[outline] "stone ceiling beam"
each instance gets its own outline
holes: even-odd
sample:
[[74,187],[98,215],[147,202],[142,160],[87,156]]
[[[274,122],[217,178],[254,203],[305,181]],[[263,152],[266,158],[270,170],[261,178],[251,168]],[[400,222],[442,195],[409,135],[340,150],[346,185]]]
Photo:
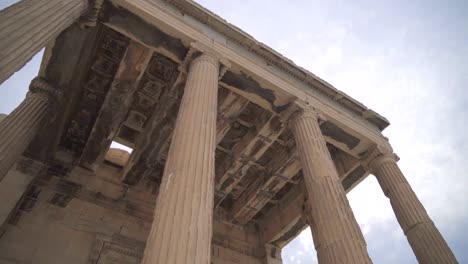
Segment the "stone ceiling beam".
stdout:
[[[258,98],[258,93],[263,93],[263,97],[274,97],[278,98],[278,93],[273,93],[269,90],[261,86],[250,78],[241,74],[236,74],[231,72],[227,72],[224,79],[220,80],[220,85],[225,88],[241,96],[246,97],[251,101],[274,113],[286,105],[280,105],[276,102],[265,103],[263,98]],[[347,132],[347,130],[343,129],[333,121],[323,120],[321,127],[326,142],[333,145],[344,152],[356,157],[361,157],[367,148],[370,146],[368,141],[362,140],[351,133]]]
[[89,63],[84,66],[85,73],[83,73],[85,77],[79,81],[79,93],[69,100],[69,104],[73,104],[67,117],[66,124],[63,131],[55,158],[63,162],[71,164],[77,164],[95,124],[100,112],[102,105],[111,86],[122,59],[127,49],[130,39],[110,29],[104,27],[100,29],[97,45],[93,49],[91,54]]
[[134,93],[139,85],[142,76],[151,58],[152,52],[150,49],[134,41],[130,41],[126,51],[121,61],[114,79],[105,99],[90,135],[81,156],[80,165],[86,168],[94,171],[104,159],[107,152],[122,123],[130,108]]
[[286,128],[285,121],[291,115],[293,107],[289,107],[279,115],[273,115],[267,120],[265,120],[265,115],[259,117],[254,121],[256,122],[241,140],[235,144],[232,150],[233,156],[233,161],[231,165],[219,179],[216,183],[216,187],[215,206],[219,205],[242,179],[246,175],[249,168],[254,165],[257,160],[264,154],[284,130]]
[[238,200],[236,200],[232,206],[231,213],[232,219],[242,225],[250,221],[276,194],[287,183],[300,171],[301,167],[300,161],[297,159],[295,147],[290,151],[285,151],[275,156],[271,162],[266,166],[267,170],[258,180],[259,184],[251,184],[248,188]]
[[[304,202],[306,198],[300,184],[294,187],[279,201],[273,206],[259,222],[262,234],[262,238],[265,243],[271,243],[277,246],[284,246],[304,229],[308,226],[308,225],[303,215],[305,208]],[[347,193],[352,190],[355,186],[369,175],[368,171],[364,170],[359,162],[357,166],[352,166],[340,176],[344,188]]]
[[[162,172],[166,147],[171,138],[178,112],[180,103],[183,93],[183,87],[186,77],[186,73],[179,69],[174,80],[158,89],[160,94],[159,99],[154,108],[141,135],[137,139],[134,149],[127,164],[124,169],[122,177],[122,181],[127,184],[134,185],[138,183],[143,177],[150,175],[157,178],[162,177]],[[150,74],[154,76],[159,74]]]
[[[224,137],[229,130],[232,124],[236,120],[237,116],[241,114],[242,110],[246,107],[249,101],[239,96],[230,93],[223,101],[220,106],[218,110],[217,122],[216,137],[216,144],[218,144]],[[168,134],[160,148],[159,153],[159,157],[158,159],[162,165],[167,158],[167,154],[169,150],[170,144],[171,138],[172,140],[173,131],[170,131],[170,134]],[[217,149],[220,149],[227,152],[231,153],[231,151],[222,148],[221,146],[217,145]]]
[[[251,220],[276,193],[301,170],[301,165],[296,156],[296,149],[294,144],[289,151],[284,151],[280,153],[275,153],[273,160],[266,165],[267,171],[259,176],[255,183],[248,186],[247,190],[233,203],[231,211],[231,219],[240,224],[244,224]],[[355,186],[367,176],[366,172],[360,164],[360,162],[352,156],[338,149],[333,152],[333,159],[343,185],[347,189],[351,189]]]
[[[66,29],[53,41],[46,46],[38,75],[48,80],[51,84],[62,92],[64,102],[68,102],[61,105],[60,111],[56,112],[55,118],[45,127],[37,135],[28,148],[27,155],[35,160],[46,161],[52,159],[61,137],[77,99],[80,95],[82,86],[82,82],[88,72],[90,61],[93,55],[97,42],[97,37],[101,27],[99,26],[91,28],[82,28],[76,23]],[[69,52],[72,50],[78,52]]]
[[217,128],[216,143],[219,144],[231,127],[231,126],[242,112],[244,108],[248,105],[249,101],[243,97],[238,95],[231,91],[230,90],[228,94],[220,105],[218,109]]

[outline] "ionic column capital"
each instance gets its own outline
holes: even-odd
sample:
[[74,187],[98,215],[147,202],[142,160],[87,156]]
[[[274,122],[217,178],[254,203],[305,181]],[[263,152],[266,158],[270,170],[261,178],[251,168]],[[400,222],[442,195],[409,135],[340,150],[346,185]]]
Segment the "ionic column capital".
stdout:
[[320,124],[327,120],[326,119],[322,113],[321,113],[316,109],[310,106],[295,102],[293,106],[289,108],[293,111],[294,111],[289,117],[289,126],[292,127],[299,121],[305,119],[312,119],[319,123]]
[[376,170],[383,164],[391,162],[391,163],[395,163],[399,161],[399,157],[394,153],[393,154],[393,150],[390,145],[382,146],[384,145],[376,145],[368,155],[366,159],[365,164],[368,168],[371,173],[375,173]]
[[42,99],[45,101],[53,100],[52,101],[57,103],[60,102],[63,96],[61,91],[60,91],[50,84],[48,81],[43,78],[38,76],[34,78],[31,82],[29,87],[29,91],[27,95],[27,97],[33,97],[37,98]]
[[215,54],[209,53],[202,53],[194,59],[191,63],[192,66],[198,63],[202,62],[206,62],[211,64],[219,69],[220,63],[219,58],[214,55]]
[[396,163],[399,159],[399,158],[396,154],[392,153],[388,153],[388,154],[381,155],[377,157],[370,161],[369,165],[368,165],[371,172],[375,172],[382,164],[389,163]]
[[224,74],[225,74],[227,70],[231,68],[231,64],[229,60],[223,55],[218,52],[214,48],[200,42],[196,41],[191,43],[190,46],[189,54],[192,56],[197,53],[201,54],[191,63],[193,63],[198,59],[201,57],[207,58],[207,57],[211,59],[212,61],[215,60],[217,61],[219,69],[219,74],[218,79],[221,79]]

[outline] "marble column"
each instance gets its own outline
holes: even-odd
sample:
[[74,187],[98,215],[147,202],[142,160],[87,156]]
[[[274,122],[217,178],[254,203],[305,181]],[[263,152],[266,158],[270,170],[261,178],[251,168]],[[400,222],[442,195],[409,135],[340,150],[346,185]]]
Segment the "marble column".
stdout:
[[31,83],[29,91],[25,99],[16,109],[0,122],[0,182],[9,170],[28,146],[38,132],[47,122],[47,115],[51,115],[50,110],[52,105],[55,104],[60,97],[60,93],[40,77],[36,77]]
[[454,255],[439,231],[430,218],[406,179],[399,168],[397,164],[398,159],[395,154],[389,152],[378,155],[370,161],[369,166],[371,173],[375,175],[384,193],[389,199],[397,219],[407,238],[419,262],[427,264],[458,263]]
[[293,115],[290,125],[295,139],[302,166],[305,187],[308,199],[307,201],[310,212],[309,219],[319,264],[341,263],[354,264],[372,263],[367,251],[366,243],[350,206],[329,152],[319,126],[318,117],[314,110],[307,108]]
[[35,0],[23,0],[0,11],[0,85],[14,73],[19,70],[38,52],[50,41],[54,38],[86,12],[88,5],[88,0],[49,0],[45,1]]
[[171,263],[177,264],[186,263],[205,264],[210,263],[211,251],[213,204],[214,196],[214,166],[216,131],[218,79],[220,65],[217,58],[209,54],[204,54],[194,59],[190,66],[171,144],[156,205],[154,219],[150,233],[148,237],[142,264]]
[[0,183],[0,227],[3,226],[20,199],[23,195],[32,181],[38,174],[43,167],[43,163],[24,157],[20,157],[19,159],[13,167],[7,174],[4,179]]

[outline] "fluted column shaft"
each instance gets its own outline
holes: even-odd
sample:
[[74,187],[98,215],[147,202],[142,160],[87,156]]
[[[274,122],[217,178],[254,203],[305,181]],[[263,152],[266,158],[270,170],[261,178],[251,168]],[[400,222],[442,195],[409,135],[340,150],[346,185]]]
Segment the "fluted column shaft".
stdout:
[[211,55],[203,54],[191,63],[179,112],[157,200],[153,224],[147,242],[142,264],[170,263],[179,264],[186,263],[205,264],[210,263],[211,251],[213,204],[214,194],[214,169],[217,105],[217,99],[219,64],[218,59]]
[[420,264],[421,263],[458,263],[451,250],[437,228],[432,221],[429,216],[396,163],[397,160],[393,154],[387,154],[376,157],[370,164],[371,171],[376,177],[384,193],[389,199],[397,219],[405,234]]
[[0,85],[14,73],[19,70],[39,51],[51,40],[80,17],[87,10],[88,4],[88,0],[23,0],[0,11]]
[[46,119],[52,104],[56,103],[60,94],[44,80],[37,76],[31,83],[30,90],[25,99],[16,109],[0,122],[0,180],[2,180],[6,174],[26,149],[34,137],[43,125],[46,124]]
[[373,263],[368,255],[365,240],[355,219],[344,190],[341,184],[335,167],[320,129],[317,115],[311,110],[307,109],[294,115],[291,121],[291,127],[295,138],[299,156],[302,164],[305,185],[308,197],[308,207],[310,207],[310,214],[308,218],[310,223],[319,264],[344,263],[350,264],[355,263]]

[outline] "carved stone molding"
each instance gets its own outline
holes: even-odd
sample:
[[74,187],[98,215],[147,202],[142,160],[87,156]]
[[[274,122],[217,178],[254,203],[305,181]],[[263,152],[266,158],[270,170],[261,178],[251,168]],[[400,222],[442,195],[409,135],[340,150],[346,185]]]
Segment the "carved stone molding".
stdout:
[[177,63],[165,56],[159,53],[155,53],[151,59],[134,96],[134,100],[124,124],[137,131],[143,131],[147,125],[157,106],[160,102],[163,95],[173,84],[177,76]]

